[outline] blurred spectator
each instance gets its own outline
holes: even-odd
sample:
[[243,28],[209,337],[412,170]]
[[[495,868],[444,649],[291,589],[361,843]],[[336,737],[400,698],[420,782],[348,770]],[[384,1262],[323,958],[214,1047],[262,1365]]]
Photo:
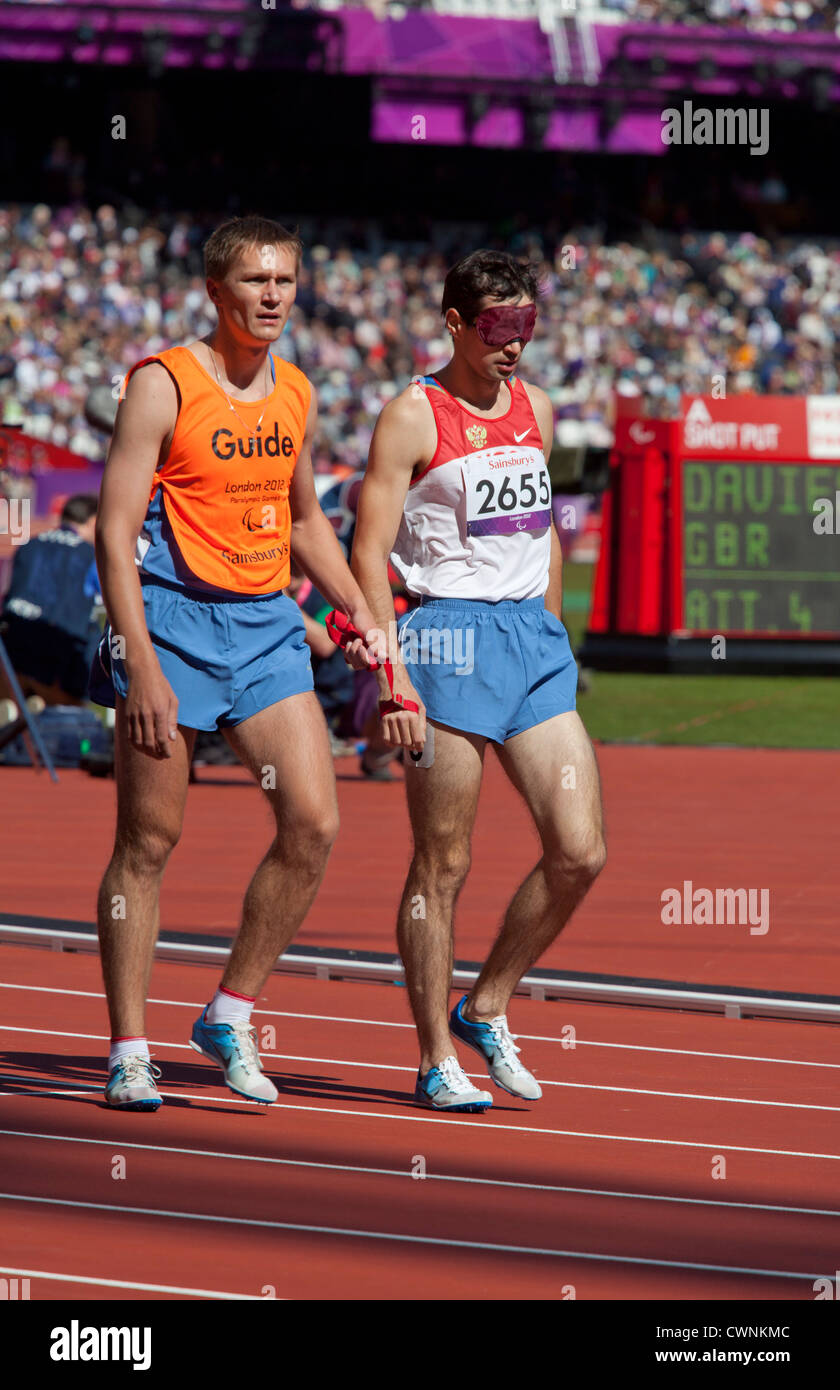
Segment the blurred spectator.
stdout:
[[[837,21],[838,0],[577,0],[577,8],[597,18],[599,14],[616,15],[640,22],[707,23],[762,29],[790,28],[833,29]],[[537,0],[499,0],[290,0],[294,9],[322,9],[331,12],[345,8],[366,8],[379,20],[401,18],[407,9],[422,9],[463,14],[521,18],[537,11]],[[48,166],[62,176],[74,172],[74,161],[80,157],[71,151],[67,140],[56,140]],[[196,0],[190,0],[181,8],[198,10],[205,8]],[[171,0],[145,0],[145,4],[169,5]],[[102,0],[103,5],[116,8],[122,0]],[[41,3],[57,3],[57,0],[41,0]],[[263,8],[274,8],[267,1]]]
[[287,593],[299,606],[304,624],[307,644],[310,646],[315,692],[327,720],[333,754],[337,756],[355,751],[354,745],[345,746],[345,741],[338,737],[336,731],[346,707],[350,705],[353,695],[353,673],[327,632],[324,619],[331,607],[293,561]]
[[[11,580],[0,619],[0,633],[24,695],[39,695],[48,704],[84,704],[88,671],[100,629],[93,612],[100,596],[93,543],[98,499],[94,494],[78,494],[67,499],[58,527],[40,533],[16,550]],[[0,670],[0,698],[13,694]]]
[[640,22],[664,22],[678,24],[712,24],[756,31],[789,30],[835,30],[838,22],[838,0],[597,0],[595,8],[620,11],[629,20]]
[[[599,14],[618,15],[627,20],[640,23],[705,24],[735,27],[752,31],[793,30],[834,31],[838,24],[838,0],[577,0],[576,11],[597,21]],[[531,6],[509,0],[416,0],[407,0],[408,7],[454,13],[523,18],[531,10],[537,15],[537,0],[532,0]],[[342,0],[348,7],[368,9],[381,20],[405,11],[405,0]],[[295,8],[322,8],[332,11],[339,7],[336,0],[291,0]],[[565,7],[561,12],[568,16],[572,11]]]
[[379,690],[376,676],[370,671],[352,671],[326,631],[325,618],[332,607],[292,561],[290,584],[287,591],[300,607],[311,652],[315,691],[327,720],[333,756],[355,754],[357,740],[366,740],[360,763],[362,774],[374,780],[394,780],[388,766],[401,752],[384,742],[378,711]]
[[[726,377],[728,393],[771,390],[802,394],[833,394],[840,389],[840,246],[834,241],[701,231],[661,233],[648,226],[640,242],[606,242],[596,227],[552,227],[512,232],[505,244],[539,263],[546,292],[525,372],[548,391],[560,421],[575,420],[593,445],[609,437],[614,391],[640,395],[651,413],[674,417],[681,392],[708,393],[713,375]],[[13,360],[14,373],[0,382],[0,405],[12,396],[21,404],[24,431],[93,458],[104,458],[108,438],[87,423],[84,407],[92,385],[114,385],[140,357],[207,332],[214,320],[195,258],[206,229],[180,214],[155,219],[117,214],[113,207],[51,209],[43,205],[0,210],[0,352]],[[380,409],[418,373],[432,371],[450,356],[438,306],[446,270],[458,256],[485,240],[480,230],[437,225],[424,245],[388,244],[376,222],[354,227],[351,247],[338,229],[313,222],[302,228],[306,246],[295,308],[274,350],[303,367],[319,391],[319,436],[313,453],[317,472],[362,468]],[[750,199],[777,201],[785,191],[776,171],[770,169],[764,190],[748,190]],[[662,196],[654,179],[643,195],[645,216]]]

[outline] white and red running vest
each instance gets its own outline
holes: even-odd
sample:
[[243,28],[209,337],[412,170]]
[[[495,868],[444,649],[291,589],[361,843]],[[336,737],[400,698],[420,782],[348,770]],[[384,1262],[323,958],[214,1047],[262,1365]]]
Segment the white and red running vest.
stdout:
[[511,397],[508,412],[494,419],[478,416],[463,406],[432,376],[416,378],[433,408],[439,441],[432,460],[410,485],[391,561],[409,591],[414,595],[491,601],[527,599],[543,595],[547,589],[551,547],[551,491],[540,431],[526,389],[515,376],[507,382]]

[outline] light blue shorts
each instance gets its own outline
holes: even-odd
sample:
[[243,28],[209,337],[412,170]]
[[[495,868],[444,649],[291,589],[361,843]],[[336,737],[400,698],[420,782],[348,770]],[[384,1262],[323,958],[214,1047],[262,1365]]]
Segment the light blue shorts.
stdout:
[[[256,598],[206,596],[158,583],[143,583],[143,600],[148,631],[163,672],[179,701],[178,722],[189,728],[208,730],[236,725],[274,703],[314,688],[310,657],[300,610],[293,600],[281,592]],[[94,702],[114,706],[114,691],[124,698],[128,692],[128,677],[123,660],[111,653],[110,630],[107,626],[92,664],[89,693]]]
[[411,680],[426,707],[429,718],[446,726],[485,736],[498,744],[559,714],[576,708],[577,668],[564,624],[545,608],[543,597],[517,601],[507,600],[494,603],[479,600],[423,599],[420,606],[403,617],[399,624],[401,654]]

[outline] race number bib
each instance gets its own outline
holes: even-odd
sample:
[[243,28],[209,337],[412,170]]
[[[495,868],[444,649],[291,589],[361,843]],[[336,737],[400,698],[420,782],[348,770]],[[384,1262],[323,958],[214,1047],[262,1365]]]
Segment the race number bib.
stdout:
[[544,529],[551,524],[551,490],[548,472],[542,452],[535,449],[513,450],[510,445],[502,449],[480,451],[464,461],[462,468],[466,497],[467,535],[472,536],[506,535]]

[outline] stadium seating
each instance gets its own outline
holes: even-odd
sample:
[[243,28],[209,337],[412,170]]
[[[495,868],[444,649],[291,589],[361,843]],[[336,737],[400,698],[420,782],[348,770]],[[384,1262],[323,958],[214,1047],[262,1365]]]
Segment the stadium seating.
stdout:
[[[579,420],[583,437],[594,446],[609,442],[614,392],[642,395],[658,415],[676,415],[681,391],[703,393],[713,373],[725,376],[728,390],[830,395],[840,390],[840,252],[837,245],[791,237],[773,242],[754,235],[699,232],[650,236],[645,245],[604,244],[595,230],[571,229],[563,237],[524,231],[514,237],[513,248],[537,259],[547,294],[527,359],[527,373],[548,390],[560,420]],[[126,221],[112,209],[47,208],[0,210],[0,355],[8,354],[14,369],[0,383],[0,410],[12,398],[23,409],[23,431],[95,459],[104,458],[108,436],[89,425],[84,407],[92,389],[106,384],[116,391],[122,376],[139,357],[208,332],[213,322],[201,272],[199,248],[207,229],[181,215]],[[367,250],[304,221],[305,261],[292,321],[275,348],[309,373],[320,394],[320,429],[314,464],[319,472],[363,467],[376,417],[385,402],[420,372],[432,371],[449,357],[439,309],[444,271],[466,248],[453,229],[424,251],[385,242],[375,224],[367,229]],[[770,180],[762,196],[786,197]]]
[[835,0],[429,0],[392,3],[387,0],[293,0],[298,8],[319,8],[333,13],[346,8],[365,7],[381,15],[411,8],[426,8],[442,14],[513,19],[536,18],[547,5],[569,14],[578,13],[597,23],[630,22],[680,24],[717,24],[757,31],[778,29],[797,30],[836,30],[838,25],[838,5]]

